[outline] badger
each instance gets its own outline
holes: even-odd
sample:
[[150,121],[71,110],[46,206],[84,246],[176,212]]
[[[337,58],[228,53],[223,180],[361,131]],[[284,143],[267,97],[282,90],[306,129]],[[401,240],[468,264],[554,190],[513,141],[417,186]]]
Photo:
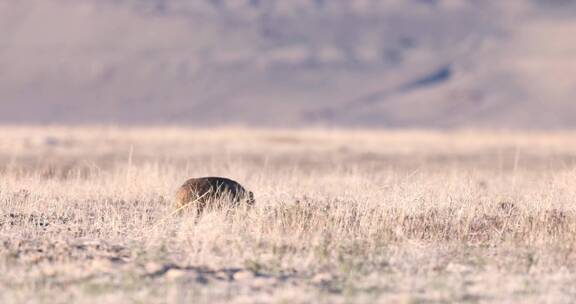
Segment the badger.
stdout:
[[183,185],[179,187],[176,193],[176,206],[177,210],[181,211],[189,207],[195,208],[199,217],[206,208],[236,207],[242,203],[246,203],[250,207],[254,205],[255,201],[253,192],[247,190],[236,181],[222,177],[202,177],[188,179]]

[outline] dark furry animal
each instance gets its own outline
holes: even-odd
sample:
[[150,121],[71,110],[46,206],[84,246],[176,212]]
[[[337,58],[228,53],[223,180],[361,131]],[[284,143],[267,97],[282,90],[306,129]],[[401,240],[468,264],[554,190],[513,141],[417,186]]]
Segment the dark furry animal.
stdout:
[[192,178],[188,180],[180,187],[176,193],[176,209],[183,210],[189,205],[195,207],[198,215],[202,214],[203,210],[208,207],[215,208],[223,207],[223,204],[234,208],[242,202],[244,202],[250,206],[254,205],[255,201],[253,193],[248,191],[237,182],[228,178],[218,177],[203,177],[201,178]]

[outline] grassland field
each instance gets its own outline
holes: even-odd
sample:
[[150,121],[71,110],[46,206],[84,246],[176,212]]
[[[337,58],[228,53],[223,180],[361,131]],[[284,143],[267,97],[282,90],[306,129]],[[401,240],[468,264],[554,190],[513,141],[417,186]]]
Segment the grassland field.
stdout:
[[[235,127],[211,129],[100,126],[66,127],[0,126],[0,303],[434,303],[438,302],[499,303],[573,303],[576,297],[576,132],[419,131],[330,130],[324,129],[272,130]],[[196,224],[189,213],[174,214],[174,191],[186,178],[201,176],[226,176],[236,180],[256,194],[255,209],[214,210],[205,214]]]

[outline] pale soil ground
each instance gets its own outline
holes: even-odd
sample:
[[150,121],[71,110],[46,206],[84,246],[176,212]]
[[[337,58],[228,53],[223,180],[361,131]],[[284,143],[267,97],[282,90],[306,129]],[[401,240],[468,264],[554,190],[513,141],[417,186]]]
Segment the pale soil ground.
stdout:
[[[409,131],[392,132],[303,130],[299,131],[234,129],[198,130],[171,128],[149,128],[129,129],[94,127],[74,128],[4,127],[0,129],[0,303],[287,303],[462,302],[571,303],[576,296],[576,170],[576,133],[486,133],[464,132],[440,133]],[[220,175],[234,178],[256,193],[256,209],[208,212],[196,225],[190,214],[171,216],[173,191],[189,176]]]

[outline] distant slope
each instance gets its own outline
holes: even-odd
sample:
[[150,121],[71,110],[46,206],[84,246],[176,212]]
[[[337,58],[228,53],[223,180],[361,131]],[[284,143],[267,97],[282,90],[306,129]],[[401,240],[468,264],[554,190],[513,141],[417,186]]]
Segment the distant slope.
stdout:
[[576,78],[568,76],[576,74],[576,39],[575,5],[568,1],[534,1],[410,0],[258,1],[240,0],[200,1],[164,0],[70,1],[66,0],[16,1],[0,0],[0,123],[116,123],[139,124],[243,124],[288,126],[317,125],[396,127],[462,127],[555,128],[576,127]]

